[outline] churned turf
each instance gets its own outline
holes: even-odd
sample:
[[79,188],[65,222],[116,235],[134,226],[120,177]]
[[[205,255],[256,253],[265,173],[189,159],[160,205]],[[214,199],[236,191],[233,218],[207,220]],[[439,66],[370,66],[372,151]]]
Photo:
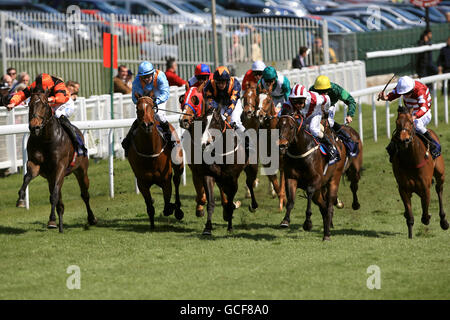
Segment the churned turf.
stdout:
[[[358,211],[351,210],[351,194],[348,181],[342,181],[339,194],[345,205],[344,209],[336,210],[330,242],[322,242],[322,220],[317,206],[313,207],[313,230],[305,233],[302,228],[306,200],[297,196],[289,230],[278,228],[284,214],[277,210],[277,200],[269,197],[267,178],[260,176],[260,184],[256,191],[259,208],[256,213],[250,213],[247,208],[250,201],[244,198],[244,175],[241,175],[238,196],[243,205],[234,214],[234,231],[228,234],[220,206],[213,216],[214,228],[212,237],[201,236],[206,218],[195,218],[194,192],[189,169],[187,183],[181,190],[185,218],[180,222],[173,217],[162,217],[162,192],[156,187],[152,188],[157,210],[155,231],[151,231],[142,196],[134,193],[134,177],[127,161],[115,161],[115,199],[109,199],[107,161],[91,161],[89,173],[91,182],[90,191],[92,208],[99,221],[98,226],[86,227],[87,217],[75,178],[71,176],[66,179],[62,192],[65,205],[64,234],[46,228],[50,207],[47,183],[41,176],[30,184],[30,211],[14,208],[22,178],[19,174],[0,179],[0,299],[9,299],[450,299],[450,231],[442,231],[439,225],[437,197],[433,187],[430,206],[431,222],[427,227],[420,223],[421,210],[418,196],[413,196],[413,208],[415,215],[414,238],[409,241],[401,202],[385,148],[388,142],[384,126],[378,128],[378,143],[373,142],[370,107],[364,106],[364,169],[359,191],[361,207]],[[436,130],[441,138],[447,169],[450,170],[450,127],[441,122]],[[67,268],[72,265],[80,266],[81,274],[81,289],[69,290],[66,285],[68,277]],[[369,290],[366,283],[370,275],[366,270],[373,265],[379,266],[381,273],[381,289]],[[447,181],[444,187],[444,202],[446,210],[450,214],[450,185]],[[380,106],[377,117],[384,119],[385,110]]]

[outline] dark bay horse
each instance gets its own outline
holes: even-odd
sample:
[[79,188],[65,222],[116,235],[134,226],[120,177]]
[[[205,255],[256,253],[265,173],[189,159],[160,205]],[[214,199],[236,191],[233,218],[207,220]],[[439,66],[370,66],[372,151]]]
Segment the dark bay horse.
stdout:
[[[204,180],[204,184],[207,200],[207,221],[202,235],[212,235],[212,216],[215,207],[214,192],[214,186],[217,182],[218,188],[225,194],[226,200],[222,199],[223,213],[223,219],[228,222],[227,230],[232,232],[232,221],[235,205],[233,201],[238,189],[238,179],[240,174],[247,165],[247,159],[241,163],[239,154],[246,158],[243,141],[237,141],[238,137],[230,133],[234,132],[229,123],[223,119],[220,113],[220,108],[210,110],[207,114],[207,122],[205,130],[202,137],[202,143],[204,146],[204,154],[211,151],[211,154],[215,153],[215,157],[220,158],[220,161],[215,161],[212,163],[206,163],[203,167],[204,172],[203,176]],[[214,142],[214,137],[211,133],[212,129],[221,133],[221,141],[215,140]],[[222,153],[216,152],[219,144],[222,144]],[[230,156],[233,156],[233,162],[229,163],[226,158]]]
[[[155,210],[150,190],[150,187],[155,184],[163,189],[164,209],[163,214],[167,216],[171,215],[175,209],[175,217],[179,220],[183,219],[184,214],[181,208],[181,203],[179,193],[179,186],[184,168],[182,150],[179,145],[171,151],[166,142],[156,128],[159,122],[155,120],[154,103],[152,98],[147,96],[139,97],[137,95],[138,101],[136,107],[137,118],[139,125],[133,138],[131,144],[128,154],[128,160],[137,180],[138,187],[145,200],[147,211],[150,221],[150,228],[154,229],[154,220]],[[175,188],[175,204],[170,203],[172,193],[172,175]]]
[[[260,129],[265,129],[268,131],[267,138],[267,145],[269,149],[271,145],[272,134],[271,130],[277,129],[278,121],[278,117],[270,92],[266,92],[261,94],[257,98],[257,102],[259,107],[258,114],[259,119],[260,123]],[[275,193],[279,200],[279,210],[282,211],[283,207],[287,203],[285,187],[285,183],[283,167],[283,157],[284,156],[280,155],[279,160],[279,175],[280,173],[279,182],[276,174],[267,176]],[[275,152],[273,149],[268,152]]]
[[[440,225],[443,230],[447,230],[449,227],[443,207],[442,197],[445,174],[444,160],[442,155],[433,160],[429,153],[429,146],[426,146],[420,138],[416,135],[411,113],[404,107],[398,108],[398,116],[396,122],[396,129],[393,135],[393,140],[397,146],[398,152],[394,155],[392,163],[393,171],[398,185],[398,189],[405,208],[405,216],[408,229],[408,237],[412,239],[412,230],[414,223],[414,218],[411,205],[411,197],[414,192],[421,198],[422,212],[421,223],[428,225],[431,217],[428,212],[430,197],[430,189],[434,175],[436,183],[435,189],[439,200],[439,207]],[[439,142],[439,138],[432,130],[428,129],[432,137]]]
[[280,130],[280,136],[279,140],[280,152],[285,155],[283,167],[286,181],[286,191],[287,197],[286,214],[280,225],[283,227],[288,227],[290,223],[290,213],[294,206],[295,196],[297,188],[305,189],[307,196],[307,201],[306,218],[302,228],[306,231],[310,231],[312,227],[311,216],[311,199],[319,208],[323,219],[324,233],[323,240],[330,240],[330,229],[332,226],[333,210],[337,197],[340,179],[343,173],[345,161],[346,153],[343,143],[339,140],[335,143],[341,156],[341,160],[330,166],[326,158],[321,155],[318,144],[309,132],[305,130],[306,125],[303,118],[297,119],[290,115],[282,115],[279,119],[278,127]]
[[[27,172],[23,179],[23,184],[19,191],[19,198],[16,204],[17,207],[25,207],[25,190],[32,179],[39,175],[47,179],[50,193],[51,212],[47,226],[49,228],[56,228],[55,207],[58,214],[59,226],[59,232],[63,233],[63,223],[64,205],[62,201],[61,189],[64,181],[64,177],[72,173],[76,176],[81,192],[81,196],[86,206],[88,217],[88,223],[93,226],[98,222],[91,209],[89,202],[89,184],[88,171],[89,161],[87,156],[77,156],[72,143],[68,135],[60,124],[57,118],[53,116],[52,110],[48,103],[48,96],[49,92],[34,92],[31,96],[29,104],[29,121],[30,137],[27,144],[27,152],[28,156],[27,167]],[[84,140],[83,136],[80,131],[76,129],[80,137]]]

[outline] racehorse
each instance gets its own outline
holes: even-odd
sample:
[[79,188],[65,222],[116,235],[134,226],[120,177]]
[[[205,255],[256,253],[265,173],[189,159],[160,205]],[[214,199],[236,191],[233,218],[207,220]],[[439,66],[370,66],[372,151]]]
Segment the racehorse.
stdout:
[[[346,131],[353,141],[356,141],[358,144],[358,154],[352,158],[347,151],[347,157],[346,164],[344,169],[344,173],[350,182],[350,188],[352,192],[353,199],[352,206],[353,210],[358,210],[360,207],[357,194],[358,188],[358,184],[361,177],[361,173],[363,158],[363,145],[359,135],[357,131],[351,127],[346,125],[341,126],[341,130]],[[343,202],[337,199],[337,204],[338,208],[343,208],[344,205]]]
[[[278,117],[270,92],[266,92],[261,94],[257,97],[257,105],[259,106],[259,110],[258,114],[260,123],[259,129],[265,129],[268,131],[267,138],[267,146],[268,150],[270,149],[272,136],[272,130],[277,129]],[[272,187],[279,199],[279,210],[282,211],[283,207],[287,202],[285,188],[285,183],[283,167],[283,156],[280,155],[279,162],[280,181],[278,184],[277,176],[276,174],[272,175],[267,175]],[[269,152],[274,152],[274,150],[270,150]]]
[[[155,106],[152,98],[148,96],[140,96],[136,94],[138,101],[136,107],[137,118],[139,125],[132,139],[130,149],[128,153],[128,160],[137,180],[139,190],[143,196],[145,201],[150,222],[151,229],[154,229],[154,220],[155,210],[150,190],[150,187],[155,184],[162,188],[164,200],[164,208],[163,212],[164,216],[170,216],[175,209],[175,216],[179,221],[184,217],[179,194],[179,186],[184,168],[182,152],[182,148],[176,147],[172,151],[167,146],[168,142],[164,140],[162,136],[157,129],[159,122],[155,120]],[[172,193],[172,176],[175,189],[175,204],[170,203]],[[176,158],[172,159],[171,154]]]
[[[324,233],[323,240],[330,240],[330,229],[332,225],[334,205],[336,201],[340,179],[343,173],[345,164],[346,152],[343,144],[340,140],[336,141],[336,146],[341,156],[341,160],[328,167],[328,160],[321,155],[320,146],[309,132],[305,130],[304,118],[300,116],[299,121],[291,115],[283,115],[279,117],[278,127],[280,131],[279,145],[281,154],[285,155],[283,167],[286,181],[286,190],[287,198],[286,213],[284,218],[280,225],[282,227],[289,227],[290,221],[290,213],[294,206],[295,196],[298,187],[306,191],[308,203],[307,201],[306,218],[302,228],[306,231],[310,231],[312,227],[311,216],[311,200],[318,206],[322,215],[324,228]],[[327,126],[326,130],[330,130]]]
[[[435,189],[439,200],[439,207],[440,225],[443,230],[447,230],[449,225],[445,217],[442,200],[443,186],[445,178],[445,173],[444,160],[442,155],[433,160],[429,153],[429,142],[427,146],[416,134],[413,122],[411,111],[404,107],[399,107],[396,122],[396,129],[393,135],[393,140],[397,147],[398,152],[394,155],[392,163],[393,171],[398,185],[398,189],[405,208],[405,216],[408,229],[408,237],[412,239],[412,230],[414,223],[414,218],[411,205],[411,201],[412,193],[416,193],[421,198],[422,212],[422,216],[421,221],[424,225],[428,225],[431,217],[428,212],[430,197],[430,189],[434,175],[436,183]],[[439,138],[432,130],[428,129],[432,137],[439,142]]]
[[[207,221],[202,235],[212,235],[212,215],[214,211],[215,204],[214,195],[214,186],[215,182],[225,195],[226,199],[222,198],[223,214],[223,219],[228,222],[227,230],[232,232],[232,224],[233,212],[236,207],[233,201],[238,189],[238,179],[240,174],[246,167],[248,160],[240,162],[239,152],[245,156],[244,143],[235,140],[240,138],[235,135],[230,135],[225,132],[232,130],[231,126],[227,120],[222,118],[220,107],[216,109],[210,108],[207,112],[207,122],[205,130],[202,137],[202,144],[204,147],[204,152],[211,150],[211,154],[215,153],[218,145],[222,142],[223,144],[222,150],[226,152],[219,154],[215,154],[216,157],[222,157],[222,163],[214,162],[203,165],[203,173],[204,184],[207,200]],[[214,136],[210,133],[214,129],[222,133],[222,141],[214,141]],[[233,163],[228,163],[226,159],[233,155]],[[228,151],[227,146],[232,146],[232,150]],[[207,149],[213,147],[213,149]]]
[[[47,179],[50,193],[51,211],[47,225],[48,228],[56,228],[55,207],[58,214],[59,226],[59,232],[63,233],[63,223],[64,205],[62,201],[61,189],[64,181],[64,177],[73,172],[77,179],[81,192],[81,196],[86,206],[88,217],[88,223],[93,226],[98,222],[91,209],[89,202],[89,185],[88,170],[89,162],[87,156],[78,156],[68,135],[60,124],[57,118],[53,116],[52,108],[48,104],[49,91],[36,91],[31,94],[29,105],[29,123],[30,137],[27,144],[27,153],[28,157],[27,166],[27,172],[23,179],[23,183],[18,193],[19,197],[16,204],[17,207],[25,207],[25,191],[31,180],[39,175]],[[84,138],[80,131],[76,128],[79,137],[84,141]]]

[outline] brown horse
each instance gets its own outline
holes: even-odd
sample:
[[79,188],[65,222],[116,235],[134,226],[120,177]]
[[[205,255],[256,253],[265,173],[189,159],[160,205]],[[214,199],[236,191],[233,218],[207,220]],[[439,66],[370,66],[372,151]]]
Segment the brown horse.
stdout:
[[[271,146],[272,132],[270,131],[277,128],[278,120],[278,116],[273,101],[269,92],[261,94],[257,97],[257,101],[259,108],[258,115],[260,123],[260,129],[264,129],[268,130],[267,139],[267,147]],[[279,160],[279,167],[280,177],[278,182],[276,174],[267,176],[275,193],[279,199],[279,210],[282,211],[283,207],[287,202],[285,188],[285,183],[283,167],[283,157],[284,156],[280,155]]]
[[[207,209],[208,215],[204,230],[203,235],[212,235],[212,215],[214,211],[215,204],[214,193],[214,186],[217,182],[218,187],[225,194],[226,200],[222,198],[223,214],[223,219],[228,222],[228,231],[232,231],[232,224],[233,212],[236,207],[233,201],[238,189],[238,179],[240,174],[247,165],[248,159],[244,161],[240,162],[240,155],[245,154],[244,143],[237,141],[238,137],[229,134],[232,129],[229,123],[221,117],[220,108],[214,109],[210,108],[207,112],[207,122],[205,130],[202,137],[202,143],[204,147],[204,154],[210,152],[215,154],[215,159],[220,158],[220,161],[215,161],[211,163],[205,163],[203,166],[203,172],[204,184],[207,200]],[[221,132],[221,141],[215,140],[211,133],[213,129],[217,132]],[[223,153],[217,154],[218,146],[221,142]],[[229,163],[227,160],[231,155],[233,158],[233,163]]]
[[[53,116],[52,110],[48,103],[48,96],[49,92],[34,92],[31,96],[29,104],[29,127],[31,134],[27,144],[27,153],[28,157],[27,166],[27,172],[23,179],[23,184],[19,191],[19,198],[16,204],[17,207],[25,207],[25,190],[32,179],[39,175],[47,179],[50,193],[51,212],[47,226],[49,228],[56,228],[55,207],[58,214],[59,226],[59,232],[63,233],[63,223],[64,205],[62,201],[61,189],[64,181],[64,177],[73,172],[77,179],[81,192],[81,196],[86,206],[88,217],[88,223],[93,226],[98,222],[91,209],[89,202],[89,185],[88,170],[89,162],[87,156],[77,156],[72,143],[68,135],[60,124],[57,118]],[[84,139],[80,131],[76,129],[81,139]]]
[[[406,222],[408,229],[408,237],[412,239],[412,230],[414,223],[414,218],[411,206],[411,201],[412,193],[416,193],[421,198],[422,212],[422,216],[421,220],[423,224],[428,225],[431,217],[428,212],[430,197],[430,189],[434,175],[436,183],[435,189],[437,193],[439,201],[439,207],[440,225],[443,230],[447,230],[449,225],[445,217],[442,200],[443,186],[445,178],[445,173],[444,160],[442,155],[433,160],[429,155],[429,146],[426,146],[421,139],[416,136],[411,112],[405,107],[398,108],[398,116],[396,122],[396,129],[393,135],[393,140],[397,147],[398,151],[393,158],[392,165],[395,177],[398,184],[398,189],[404,205]],[[438,137],[432,130],[428,129],[432,137],[439,142]]]
[[[280,151],[284,156],[284,170],[286,182],[287,203],[286,208],[286,214],[280,225],[282,227],[288,227],[290,223],[290,213],[294,206],[296,189],[300,188],[306,191],[307,199],[306,219],[303,225],[304,231],[310,231],[312,227],[311,216],[311,199],[319,208],[323,218],[324,234],[323,240],[330,240],[330,229],[332,225],[334,205],[336,201],[340,179],[343,174],[346,154],[345,149],[341,141],[335,142],[342,159],[329,167],[328,162],[321,154],[318,144],[309,132],[305,131],[304,119],[300,117],[300,123],[292,115],[282,115],[279,119],[278,127],[280,130],[280,137],[279,141]],[[326,130],[330,130],[327,126]]]
[[[353,198],[352,206],[353,210],[358,210],[360,207],[357,194],[358,188],[358,184],[361,177],[361,173],[363,158],[363,145],[359,135],[357,131],[351,127],[346,125],[341,126],[341,130],[346,131],[353,141],[358,142],[358,153],[355,157],[351,157],[347,153],[347,159],[345,162],[346,164],[344,169],[344,173],[350,182],[350,188],[352,192]],[[337,199],[338,208],[343,208],[344,205],[343,202]]]
[[[128,153],[128,160],[137,180],[138,187],[143,196],[145,201],[150,222],[151,229],[154,229],[154,220],[155,210],[150,190],[150,187],[155,184],[162,188],[164,200],[164,216],[170,216],[175,209],[175,217],[179,220],[183,219],[184,214],[181,208],[181,203],[179,193],[179,186],[184,168],[182,150],[179,145],[172,150],[167,147],[167,141],[164,140],[156,128],[159,122],[155,120],[154,102],[152,98],[147,96],[137,96],[138,100],[136,107],[137,118],[139,125],[132,140],[130,149]],[[175,204],[170,203],[172,193],[172,175],[175,188]]]

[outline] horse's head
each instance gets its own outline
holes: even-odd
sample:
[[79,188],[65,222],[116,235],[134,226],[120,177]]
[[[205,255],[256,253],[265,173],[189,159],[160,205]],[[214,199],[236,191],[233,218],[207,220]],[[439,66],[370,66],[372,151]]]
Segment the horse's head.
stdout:
[[253,86],[249,86],[245,92],[243,98],[243,116],[248,120],[252,118],[257,116],[259,101],[258,97],[256,93],[256,87],[254,84]]
[[279,119],[277,126],[279,130],[279,147],[281,154],[285,154],[289,146],[296,138],[301,125],[299,127],[296,120],[292,115],[282,115]]
[[142,96],[136,93],[136,97],[138,100],[136,106],[137,119],[140,125],[145,129],[147,133],[151,133],[153,127],[155,123],[155,113],[154,109],[156,106],[152,98],[146,95]]
[[203,98],[202,91],[199,91],[197,87],[192,87],[183,95],[179,99],[181,109],[185,114],[180,117],[179,122],[181,127],[185,129],[189,129],[194,121],[202,117],[204,108],[203,103]]
[[220,105],[217,109],[209,108],[207,113],[205,130],[204,130],[202,138],[202,146],[204,147],[213,142],[214,138],[210,131],[213,130],[218,130],[223,133],[224,133],[227,128],[226,120],[220,111],[221,109]]
[[396,129],[394,138],[396,139],[399,146],[407,148],[410,142],[411,143],[415,133],[414,125],[412,117],[412,109],[408,111],[408,108],[404,107],[398,107],[398,116],[396,120]]
[[47,90],[45,91],[34,91],[31,95],[29,106],[29,129],[31,133],[37,136],[41,134],[42,130],[47,123],[51,118],[53,114],[51,109],[48,103],[49,91]]
[[274,125],[270,125],[273,121],[277,117],[274,103],[272,98],[270,94],[262,93],[259,96],[259,116],[260,126],[267,129],[270,128],[274,129],[275,127]]

